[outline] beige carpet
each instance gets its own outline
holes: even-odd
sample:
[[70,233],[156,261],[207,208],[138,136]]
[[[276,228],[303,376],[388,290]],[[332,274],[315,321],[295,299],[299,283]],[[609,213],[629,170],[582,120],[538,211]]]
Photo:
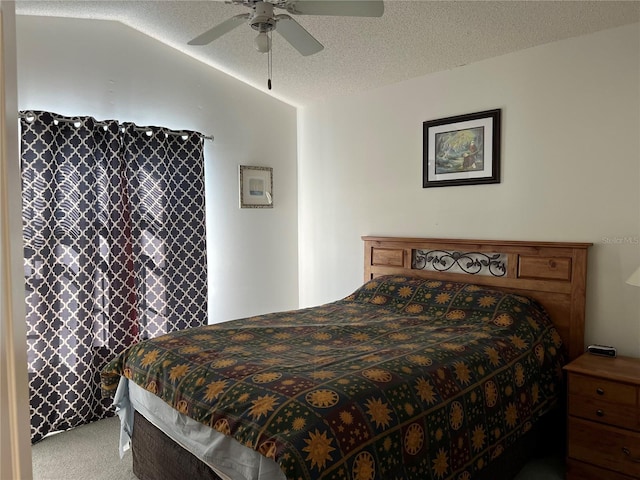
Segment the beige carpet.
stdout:
[[[127,451],[123,459],[119,458],[118,448],[119,430],[119,417],[114,417],[76,428],[66,432],[47,437],[32,447],[34,480],[137,480],[132,471],[132,461],[131,452]],[[546,458],[530,462],[514,480],[564,480],[564,466],[561,459],[553,458]]]
[[119,417],[112,417],[47,437],[32,447],[33,480],[137,480],[132,470],[132,457],[130,451],[125,452],[124,458],[120,459],[118,450],[119,432]]

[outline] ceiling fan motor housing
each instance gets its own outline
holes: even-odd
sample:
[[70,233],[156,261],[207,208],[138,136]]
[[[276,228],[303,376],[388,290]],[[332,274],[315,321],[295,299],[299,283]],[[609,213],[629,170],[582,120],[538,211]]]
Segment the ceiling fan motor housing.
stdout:
[[254,11],[249,21],[252,28],[260,32],[268,32],[273,30],[276,24],[276,20],[273,14],[273,5],[269,2],[264,2],[256,2],[254,6]]

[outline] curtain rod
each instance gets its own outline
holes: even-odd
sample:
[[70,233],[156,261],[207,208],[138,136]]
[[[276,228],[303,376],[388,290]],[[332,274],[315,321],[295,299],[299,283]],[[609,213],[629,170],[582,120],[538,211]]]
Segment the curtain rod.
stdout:
[[[72,118],[66,118],[54,116],[54,121],[73,124],[74,126],[79,127],[80,121]],[[23,118],[29,122],[33,121],[36,115],[32,112],[23,113],[19,112],[17,117]],[[189,132],[183,131],[164,131],[165,135],[180,136],[188,135]],[[151,127],[140,127],[134,124],[134,130],[137,131],[152,132]],[[213,141],[214,139],[214,135],[206,135],[199,132],[195,132],[203,139]],[[106,126],[108,123],[95,120],[96,126]],[[117,125],[121,125],[119,121]]]

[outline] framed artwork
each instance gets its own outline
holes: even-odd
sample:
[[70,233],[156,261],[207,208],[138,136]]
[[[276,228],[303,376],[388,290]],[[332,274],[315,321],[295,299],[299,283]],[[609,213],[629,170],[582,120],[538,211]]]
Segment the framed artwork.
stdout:
[[485,184],[500,182],[500,148],[501,110],[492,110],[423,122],[423,188],[445,186]]
[[239,174],[240,208],[273,208],[273,181],[272,177],[273,169],[270,167],[248,166],[240,165]]

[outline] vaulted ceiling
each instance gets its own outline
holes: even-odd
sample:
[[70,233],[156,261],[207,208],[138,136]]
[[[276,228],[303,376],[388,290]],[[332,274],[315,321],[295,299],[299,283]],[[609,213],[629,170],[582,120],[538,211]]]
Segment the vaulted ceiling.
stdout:
[[272,66],[273,90],[267,91],[268,56],[257,52],[252,44],[257,33],[247,25],[242,25],[206,46],[189,46],[187,42],[217,24],[235,15],[250,12],[247,7],[214,0],[186,1],[42,0],[17,0],[16,14],[111,20],[120,22],[295,106],[303,106],[333,96],[367,90],[547,43],[640,21],[640,1],[464,1],[386,0],[382,17],[367,18],[306,15],[293,15],[296,20],[325,47],[322,51],[310,56],[302,56],[278,34],[273,35]]

